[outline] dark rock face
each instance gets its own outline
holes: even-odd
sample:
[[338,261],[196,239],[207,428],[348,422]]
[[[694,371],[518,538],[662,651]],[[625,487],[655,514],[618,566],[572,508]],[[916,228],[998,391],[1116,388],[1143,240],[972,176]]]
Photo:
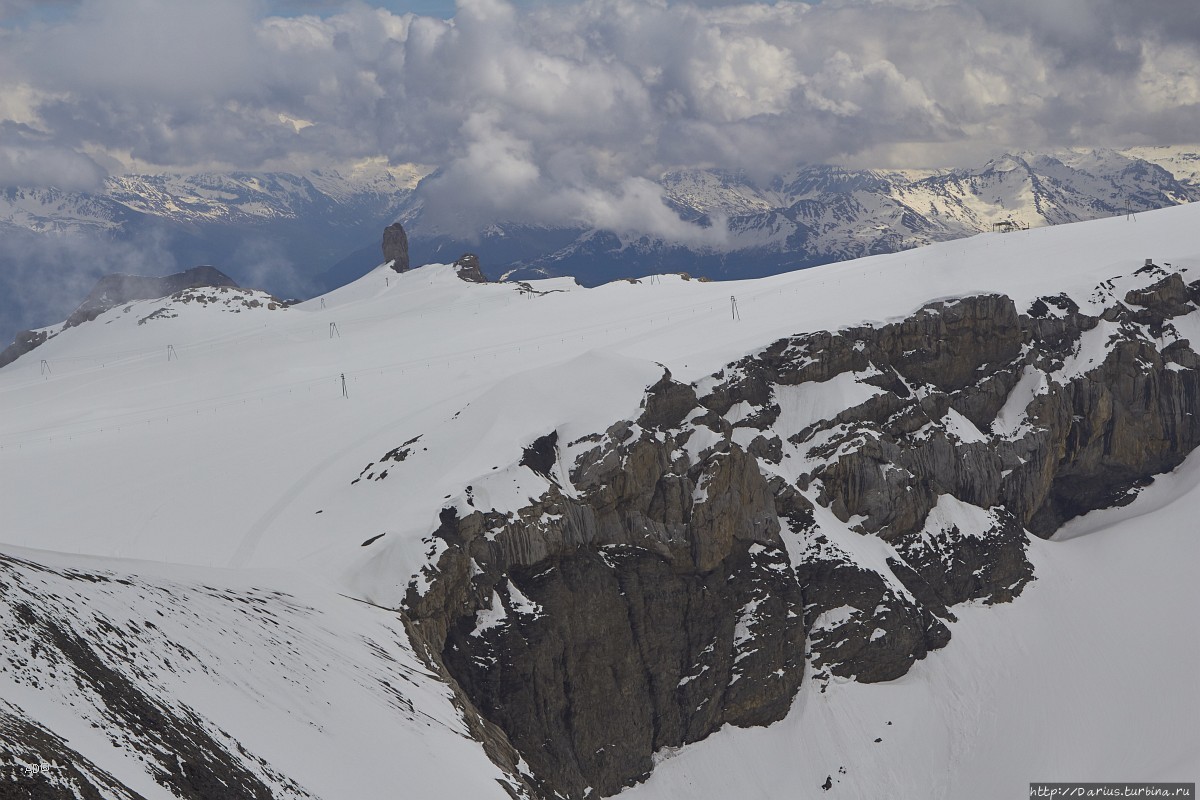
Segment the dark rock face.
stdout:
[[5,366],[44,343],[50,337],[47,331],[22,331],[16,335],[12,344],[0,353],[0,367]]
[[936,608],[938,604],[950,606],[981,598],[985,603],[1006,602],[1014,598],[1031,578],[1030,567],[1025,555],[1026,537],[1023,529],[1013,516],[1001,507],[992,511],[990,525],[976,532],[965,532],[953,525],[924,534],[908,533],[894,544],[911,573],[892,569],[914,594],[920,594],[923,585],[933,592],[934,598],[920,597],[926,607]]
[[[110,774],[73,749],[65,740],[33,721],[14,711],[7,711],[0,704],[0,800],[144,800],[142,795],[125,786]],[[38,765],[39,769],[33,770],[27,765]],[[45,764],[49,769],[40,769]]]
[[486,716],[504,729],[540,781],[544,792],[582,796],[587,785],[609,795],[650,773],[652,752],[703,738],[724,724],[766,724],[784,717],[803,674],[804,631],[802,594],[788,567],[770,489],[752,459],[736,446],[706,453],[695,462],[677,452],[681,439],[634,436],[629,423],[619,423],[578,458],[569,480],[583,495],[571,498],[558,491],[559,475],[544,452],[554,443],[545,436],[526,449],[524,461],[548,476],[548,491],[539,503],[512,516],[476,511],[463,518],[447,508],[436,536],[449,545],[438,563],[438,578],[423,596],[412,590],[408,599],[414,628]]
[[467,282],[482,283],[487,283],[488,281],[481,270],[479,258],[475,254],[467,253],[455,261],[453,265],[459,278]]
[[[690,387],[665,376],[648,389],[639,418],[613,424],[606,432],[563,444],[554,431],[527,446],[520,461],[546,480],[545,494],[517,512],[447,508],[433,537],[444,546],[424,574],[427,590],[411,587],[406,602],[416,636],[485,718],[500,726],[528,764],[542,793],[582,798],[587,787],[609,795],[647,775],[655,751],[704,738],[724,724],[765,725],[784,717],[806,671],[820,684],[835,677],[870,682],[897,679],[931,651],[948,645],[955,604],[1010,602],[1035,578],[1026,551],[1030,533],[1047,537],[1074,516],[1129,501],[1155,475],[1175,468],[1200,442],[1200,360],[1171,320],[1197,311],[1200,285],[1154,267],[1133,276],[1141,284],[1118,295],[1115,279],[1099,286],[1085,310],[1066,295],[1039,298],[1023,314],[1007,296],[987,295],[931,304],[899,323],[790,336]],[[842,408],[814,413],[818,397],[846,398]]]
[[[742,374],[731,395],[712,398],[716,410],[761,393],[763,385],[796,385],[851,372],[885,390],[831,420],[791,435],[790,442],[808,448],[824,462],[799,477],[800,487],[820,486],[819,500],[843,520],[862,515],[862,528],[890,540],[917,530],[940,494],[949,494],[983,508],[1003,506],[1028,530],[1047,537],[1069,518],[1117,503],[1148,476],[1173,469],[1200,441],[1200,420],[1193,416],[1198,388],[1197,358],[1185,341],[1158,350],[1147,329],[1166,330],[1169,322],[1149,309],[1135,311],[1118,304],[1100,318],[1072,312],[1055,319],[1018,318],[1006,297],[961,299],[979,347],[939,325],[913,338],[913,320],[944,317],[945,304],[935,305],[896,325],[798,337],[774,344],[764,354],[737,365]],[[1089,346],[1103,349],[1103,360],[1082,374],[1061,374],[1090,331]],[[1017,391],[1021,383],[1030,396],[1011,412],[1025,415],[1023,424],[1004,432],[998,415]],[[976,430],[947,430],[947,415],[958,415]],[[940,360],[946,366],[927,375],[928,365]]]
[[392,262],[392,269],[399,273],[407,272],[410,267],[408,237],[401,223],[397,222],[390,225],[384,230],[382,247],[384,262]]
[[557,449],[558,435],[556,430],[548,434],[538,438],[529,446],[525,448],[519,464],[528,468],[551,481],[551,473],[557,459]]
[[[522,752],[536,754],[535,774],[555,777],[542,786],[545,793],[563,784],[578,792],[588,784],[607,795],[651,770],[650,754],[663,747],[698,740],[725,723],[758,725],[784,716],[802,673],[803,633],[799,588],[786,577],[786,559],[778,552],[740,542],[727,559],[710,572],[678,571],[668,560],[639,548],[581,549],[530,568],[515,570],[495,598],[508,612],[506,624],[480,630],[472,619],[462,618],[450,634],[445,655],[447,665],[489,718],[496,720]],[[756,625],[754,634],[771,645],[767,652],[742,646],[752,637],[738,625]],[[533,610],[554,609],[553,615]],[[608,715],[594,712],[607,706]]]

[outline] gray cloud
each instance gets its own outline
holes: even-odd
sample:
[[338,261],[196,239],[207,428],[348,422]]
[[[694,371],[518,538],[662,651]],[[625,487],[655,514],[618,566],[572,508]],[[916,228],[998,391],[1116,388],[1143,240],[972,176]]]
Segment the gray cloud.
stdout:
[[19,123],[0,121],[0,187],[47,185],[70,191],[91,191],[100,187],[106,175],[106,171],[88,156],[54,141],[48,136]]
[[0,225],[0,302],[0,349],[6,346],[18,330],[43,326],[64,320],[78,305],[103,275],[117,272],[151,275],[169,274],[178,268],[165,242],[151,233],[131,241],[116,241],[103,236],[78,233],[42,236],[18,229],[9,231]]
[[1172,0],[1143,0],[1133,3],[1122,0],[1059,0],[1049,3],[1038,0],[971,0],[991,25],[1002,31],[1028,36],[1040,45],[1047,57],[1063,68],[1082,67],[1107,73],[1130,72],[1138,70],[1144,62],[1144,49],[1173,44],[1184,44],[1193,47],[1200,38],[1200,5]]
[[36,11],[60,13],[65,10],[77,5],[80,0],[0,0],[0,21],[20,19]]
[[[713,165],[767,175],[807,160],[882,166],[924,166],[1016,148],[1177,142],[1200,124],[1200,82],[1195,68],[1200,30],[1195,4],[1157,0],[1136,4],[1115,0],[836,0],[748,4],[605,0],[514,6],[502,0],[460,0],[454,21],[389,12],[363,3],[287,0],[294,11],[340,9],[328,16],[262,17],[264,6],[229,0],[184,5],[156,0],[84,0],[66,20],[0,34],[0,107],[30,108],[28,123],[49,137],[38,147],[106,154],[152,168],[261,167],[339,163],[372,156],[444,166],[426,195],[430,220],[445,229],[468,234],[497,219],[623,227],[694,243],[720,244],[720,230],[683,226],[656,203],[651,181],[666,168]],[[52,160],[23,156],[29,181],[58,179]]]

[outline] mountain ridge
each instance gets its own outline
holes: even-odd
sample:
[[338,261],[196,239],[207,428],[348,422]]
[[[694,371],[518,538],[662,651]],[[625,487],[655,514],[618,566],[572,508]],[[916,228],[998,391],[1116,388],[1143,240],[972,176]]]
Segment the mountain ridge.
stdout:
[[[1115,780],[1115,764],[1156,780],[1184,779],[1194,763],[1194,636],[1196,465],[1200,254],[1194,238],[1197,205],[1143,215],[981,236],[756,280],[712,284],[673,274],[585,289],[565,278],[525,283],[467,283],[449,263],[396,272],[385,264],[353,283],[285,310],[157,299],[113,307],[0,370],[0,464],[8,487],[0,619],[17,655],[0,663],[0,736],[34,741],[0,755],[3,781],[26,767],[71,759],[98,790],[148,797],[205,796],[204,779],[225,770],[242,785],[303,797],[389,797],[406,774],[434,795],[451,780],[474,796],[610,795],[633,783],[632,796],[722,798],[737,784],[766,796],[897,786],[904,795],[1010,797],[1034,772],[1084,772]],[[191,720],[176,763],[147,719]],[[341,779],[313,755],[360,747],[372,755]],[[1145,715],[1134,733],[1106,708]],[[72,797],[69,772],[51,797]]]
[[[120,239],[153,234],[184,262],[220,264],[238,279],[287,296],[326,291],[360,276],[375,265],[368,248],[379,228],[399,219],[409,229],[416,263],[435,263],[451,253],[475,252],[498,273],[520,278],[571,275],[588,284],[676,269],[713,278],[751,277],[928,244],[990,230],[993,223],[1009,220],[1032,227],[1145,211],[1200,198],[1195,156],[1185,150],[1139,149],[1006,154],[981,167],[923,171],[854,169],[807,164],[758,184],[742,172],[719,170],[672,170],[658,177],[664,203],[680,217],[703,228],[723,227],[724,243],[691,246],[649,232],[597,230],[587,225],[554,225],[498,219],[467,235],[427,224],[423,210],[425,193],[439,175],[429,168],[386,169],[377,165],[346,174],[331,171],[113,176],[97,194],[14,188],[0,190],[0,226],[45,235],[101,235]],[[275,271],[251,278],[257,237],[269,242]],[[318,248],[308,227],[326,237]]]

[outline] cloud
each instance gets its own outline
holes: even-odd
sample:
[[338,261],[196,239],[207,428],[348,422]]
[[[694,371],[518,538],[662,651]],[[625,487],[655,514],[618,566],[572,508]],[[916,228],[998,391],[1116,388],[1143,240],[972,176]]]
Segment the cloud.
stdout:
[[20,19],[34,12],[47,13],[60,13],[78,4],[79,0],[0,0],[0,21]]
[[[1196,76],[1200,22],[1195,4],[1158,0],[1135,4],[1117,0],[848,0],[754,3],[605,0],[517,5],[501,0],[459,0],[454,20],[397,13],[365,4],[299,0],[262,4],[228,0],[183,4],[158,0],[83,0],[64,18],[0,31],[0,111],[43,137],[15,145],[6,138],[8,175],[36,180],[88,179],[88,163],[78,153],[106,154],[146,169],[256,168],[341,163],[376,156],[443,167],[425,189],[429,224],[467,235],[494,221],[625,226],[631,231],[720,246],[721,229],[683,226],[656,201],[653,180],[667,169],[694,166],[740,169],[764,177],[806,161],[875,166],[932,166],[1009,149],[1178,142],[1200,128],[1200,91]],[[0,0],[0,9],[29,9],[29,3]],[[286,6],[290,16],[266,15]]]
[[47,88],[81,93],[88,92],[111,98],[135,97],[143,101],[179,103],[187,98],[218,99],[236,94],[236,87],[255,66],[254,4],[235,0],[207,0],[203,3],[165,3],[161,0],[83,0],[72,17],[29,36],[38,44],[24,53],[25,65]]
[[42,236],[22,230],[7,230],[0,224],[0,311],[0,350],[9,345],[17,331],[61,322],[79,305],[101,276],[117,272],[132,274],[161,275],[176,271],[177,265],[167,243],[152,233],[141,236],[131,241],[117,241],[101,235],[82,233]]
[[0,187],[47,186],[68,191],[92,191],[101,187],[107,172],[88,156],[59,144],[25,125],[8,121],[0,121]]
[[1193,48],[1200,39],[1200,8],[1193,3],[1181,3],[1174,0],[1143,0],[1134,4],[1120,0],[1058,0],[1048,3],[1037,0],[972,0],[990,26],[997,30],[1029,37],[1036,42],[1046,58],[1060,68],[1098,70],[1105,74],[1136,73],[1143,62],[1146,48],[1183,43]]

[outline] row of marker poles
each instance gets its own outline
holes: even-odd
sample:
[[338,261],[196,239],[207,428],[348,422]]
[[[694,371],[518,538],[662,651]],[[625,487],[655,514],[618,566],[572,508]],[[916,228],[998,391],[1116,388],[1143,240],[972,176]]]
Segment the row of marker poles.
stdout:
[[[40,362],[40,375],[47,377],[53,375],[52,369],[48,360],[42,359]],[[167,361],[179,360],[179,357],[175,349],[173,344],[167,344]]]

